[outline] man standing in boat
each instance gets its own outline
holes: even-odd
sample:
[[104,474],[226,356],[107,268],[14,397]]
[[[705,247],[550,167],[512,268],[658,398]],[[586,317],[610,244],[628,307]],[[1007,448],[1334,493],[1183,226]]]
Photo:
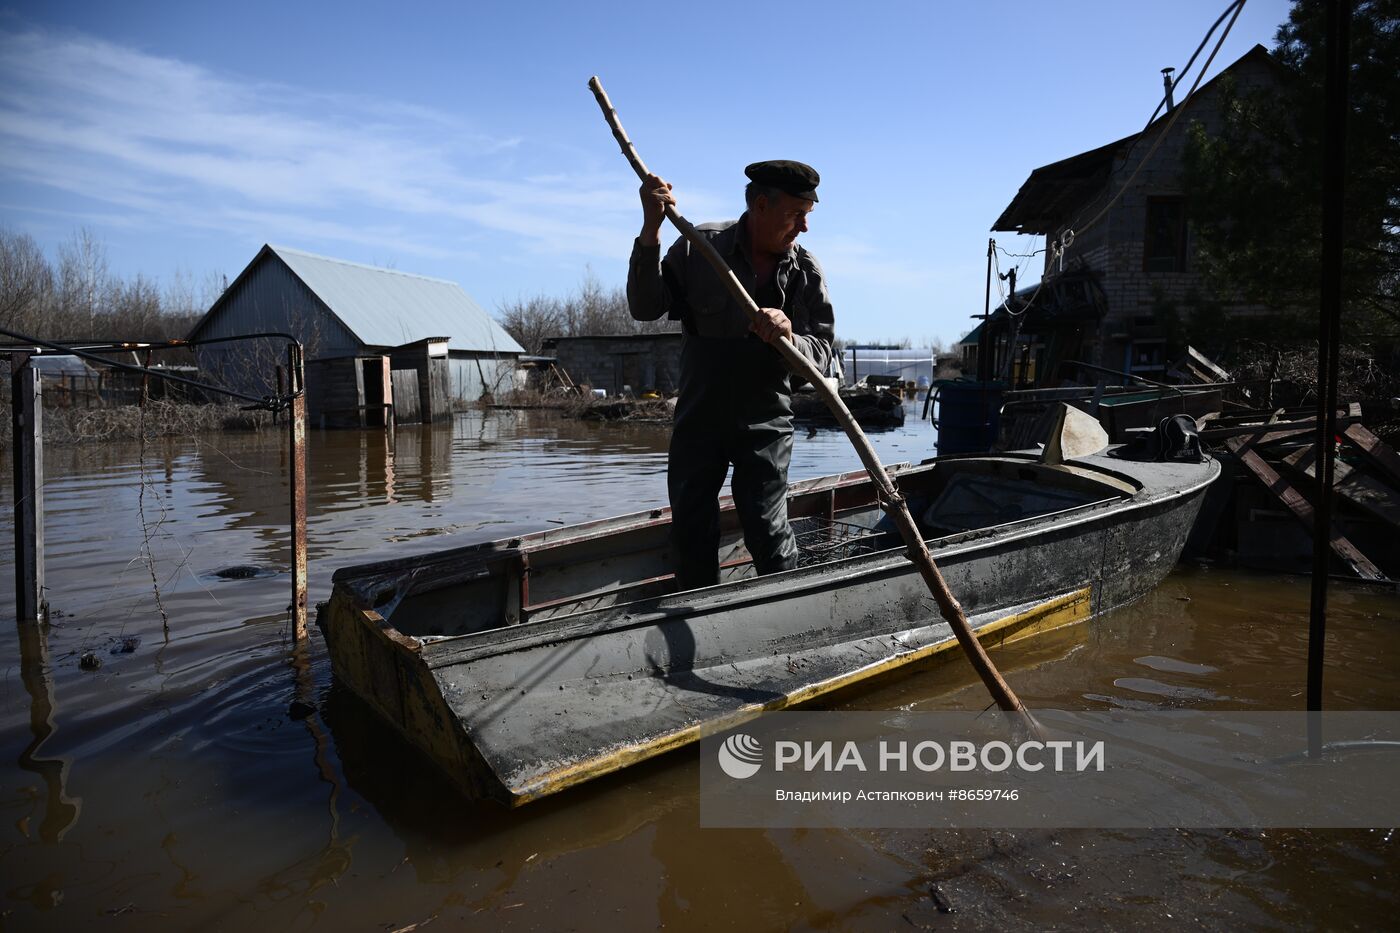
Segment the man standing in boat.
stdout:
[[831,362],[835,320],[820,265],[795,239],[807,229],[807,215],[817,203],[818,172],[800,162],[779,160],[751,164],[747,168],[746,211],[738,220],[699,226],[759,306],[764,319],[753,324],[708,262],[681,236],[662,258],[659,238],[667,204],[676,203],[669,184],[652,174],[640,188],[644,221],[630,258],[627,294],[632,317],[649,322],[665,316],[683,323],[681,381],[668,459],[668,488],[672,514],[671,546],[679,590],[718,584],[719,497],[729,465],[733,464],[732,492],[748,550],[760,575],[795,568],[798,554],[787,514],[787,475],[793,440],[791,409],[792,376],[772,343],[786,337],[824,373]]

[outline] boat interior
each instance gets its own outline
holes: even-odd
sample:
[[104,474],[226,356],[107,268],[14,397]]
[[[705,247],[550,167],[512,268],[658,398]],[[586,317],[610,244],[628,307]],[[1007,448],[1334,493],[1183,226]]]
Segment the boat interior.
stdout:
[[[676,592],[669,551],[670,510],[653,511],[385,564],[348,569],[336,577],[401,634],[424,640],[462,636],[529,622],[541,622]],[[943,458],[890,471],[930,546],[942,546],[1070,512],[1094,508],[1132,496],[1139,487],[1123,477],[1079,465],[1046,465],[1026,456],[987,456]],[[788,510],[799,548],[798,569],[828,565],[903,546],[897,529],[883,511],[865,472],[792,484]],[[720,555],[721,584],[756,575],[732,503],[722,499]]]

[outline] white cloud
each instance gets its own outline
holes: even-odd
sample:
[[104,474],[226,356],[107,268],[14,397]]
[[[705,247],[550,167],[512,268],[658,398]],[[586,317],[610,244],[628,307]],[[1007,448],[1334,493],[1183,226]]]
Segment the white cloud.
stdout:
[[[269,242],[327,252],[343,249],[359,258],[404,257],[481,262],[533,270],[576,268],[589,261],[613,270],[624,267],[638,223],[636,182],[619,159],[609,171],[580,168],[596,161],[566,139],[536,139],[484,132],[466,119],[407,102],[336,94],[247,79],[82,35],[0,30],[0,184],[5,184],[6,215],[69,216],[73,222],[166,233],[197,232],[253,245]],[[817,253],[831,275],[861,287],[927,286],[935,276],[854,236],[822,234]],[[681,210],[696,223],[736,217],[742,207],[738,189],[722,194],[682,185],[677,190]]]
[[[614,259],[626,255],[635,219],[630,179],[622,173],[586,174],[571,169],[566,153],[519,137],[484,133],[450,116],[408,103],[349,97],[219,75],[199,66],[86,37],[33,32],[0,32],[0,172],[12,182],[76,194],[97,203],[92,216],[119,208],[142,219],[279,241],[305,236],[437,257],[456,252],[438,242],[438,231],[465,221],[460,239],[501,234],[516,238],[522,250]],[[537,169],[526,173],[513,168],[524,161]]]

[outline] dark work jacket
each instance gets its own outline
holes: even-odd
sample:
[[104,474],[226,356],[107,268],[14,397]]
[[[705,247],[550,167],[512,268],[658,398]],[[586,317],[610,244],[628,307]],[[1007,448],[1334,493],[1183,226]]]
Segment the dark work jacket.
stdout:
[[[627,290],[630,311],[634,319],[650,321],[665,317],[682,322],[684,333],[680,394],[676,415],[677,427],[703,422],[708,427],[755,425],[790,416],[791,377],[778,351],[750,332],[748,316],[703,255],[681,236],[661,260],[659,246],[645,246],[636,240],[630,261]],[[759,290],[747,256],[746,216],[734,221],[701,225],[696,229],[709,239],[760,307],[780,307],[792,321],[794,346],[823,373],[831,363],[834,315],[820,266],[810,252],[796,243],[778,262],[774,280]]]

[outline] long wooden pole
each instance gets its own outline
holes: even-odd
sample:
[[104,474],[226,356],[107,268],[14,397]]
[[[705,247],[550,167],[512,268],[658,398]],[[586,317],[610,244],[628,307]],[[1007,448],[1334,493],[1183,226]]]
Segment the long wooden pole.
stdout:
[[292,600],[290,607],[294,640],[297,645],[306,643],[308,606],[307,585],[307,523],[305,371],[302,346],[296,342],[288,346],[288,387],[292,395],[288,423],[290,454],[290,519],[292,539]]
[[[950,625],[959,643],[998,706],[1005,711],[1025,712],[1025,707],[1002,677],[975,636],[960,605],[953,596],[931,556],[903,498],[889,477],[865,435],[844,404],[813,364],[785,337],[773,343],[793,372],[811,383],[845,431],[875,485],[882,506],[895,522],[908,548],[907,556],[916,565],[938,605],[941,615]],[[669,203],[664,212],[674,226],[704,255],[727,286],[735,300],[755,322],[762,319],[758,306],[714,247]],[[624,155],[638,176],[644,180],[650,174],[621,125],[618,117],[597,76],[590,78],[589,85]]]

